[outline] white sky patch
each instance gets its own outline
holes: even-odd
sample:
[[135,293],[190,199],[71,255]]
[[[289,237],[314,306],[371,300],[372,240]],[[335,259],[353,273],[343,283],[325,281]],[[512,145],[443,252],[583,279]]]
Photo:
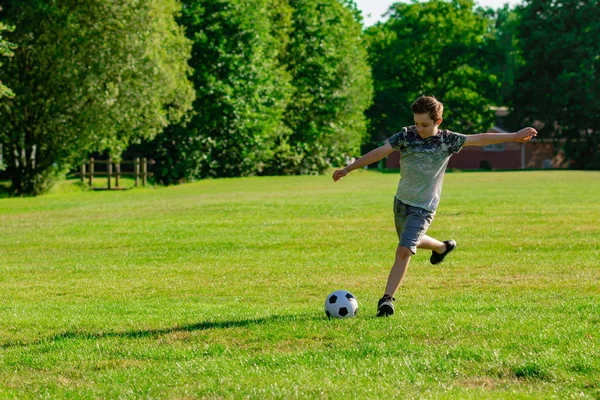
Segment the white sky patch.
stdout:
[[[383,21],[385,19],[381,16],[386,13],[390,6],[399,1],[389,0],[355,0],[357,6],[362,12],[365,26],[371,26],[379,21]],[[503,7],[504,4],[508,4],[512,7],[523,2],[520,0],[475,0],[478,4],[484,7],[490,7],[496,9]]]

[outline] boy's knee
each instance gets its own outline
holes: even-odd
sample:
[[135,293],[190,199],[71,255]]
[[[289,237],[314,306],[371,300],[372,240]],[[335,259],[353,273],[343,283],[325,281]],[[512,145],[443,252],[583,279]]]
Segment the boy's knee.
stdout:
[[413,254],[410,249],[404,246],[398,246],[396,252],[397,257],[404,259],[406,259],[410,258]]

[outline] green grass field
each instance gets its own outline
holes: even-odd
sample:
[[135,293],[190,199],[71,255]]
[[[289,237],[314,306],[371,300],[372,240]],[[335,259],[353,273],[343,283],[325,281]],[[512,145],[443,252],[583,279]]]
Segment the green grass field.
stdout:
[[[392,206],[398,175],[359,171],[334,184],[329,177],[283,177],[210,180],[175,187],[137,189],[121,192],[87,192],[69,183],[40,198],[0,198],[0,398],[357,398],[480,398],[535,399],[600,398],[600,173],[567,171],[475,173],[447,173],[441,205],[428,234],[439,239],[455,238],[459,247],[439,267],[428,264],[429,252],[421,251],[413,258],[407,276],[396,296],[396,314],[390,318],[375,318],[376,302],[383,292],[397,241],[393,223]],[[359,316],[346,320],[326,320],[322,307],[327,293],[337,289],[348,289],[359,299]]]

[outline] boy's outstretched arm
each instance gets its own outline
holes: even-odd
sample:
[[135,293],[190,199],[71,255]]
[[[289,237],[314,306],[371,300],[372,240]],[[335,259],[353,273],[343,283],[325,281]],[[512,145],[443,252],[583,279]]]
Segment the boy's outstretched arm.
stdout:
[[334,183],[345,176],[350,172],[354,170],[376,162],[387,156],[395,150],[389,143],[387,143],[380,147],[369,152],[357,160],[353,163],[342,169],[334,171],[333,176]]
[[520,130],[514,133],[485,133],[481,134],[467,135],[464,146],[483,146],[507,142],[526,142],[537,135],[537,132],[534,128],[528,127]]

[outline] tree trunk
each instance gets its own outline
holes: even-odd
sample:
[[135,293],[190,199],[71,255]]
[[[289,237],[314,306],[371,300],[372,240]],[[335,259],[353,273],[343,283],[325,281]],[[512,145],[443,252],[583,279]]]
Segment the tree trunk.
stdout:
[[23,148],[19,146],[13,145],[13,152],[9,156],[9,166],[8,170],[11,176],[12,190],[16,195],[38,195],[43,193],[50,189],[55,182],[53,169],[51,164],[42,164],[38,159],[37,150],[37,146],[33,145]]

